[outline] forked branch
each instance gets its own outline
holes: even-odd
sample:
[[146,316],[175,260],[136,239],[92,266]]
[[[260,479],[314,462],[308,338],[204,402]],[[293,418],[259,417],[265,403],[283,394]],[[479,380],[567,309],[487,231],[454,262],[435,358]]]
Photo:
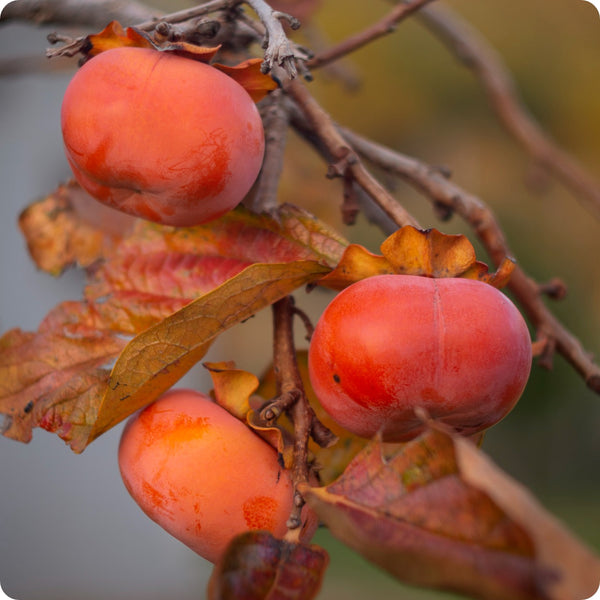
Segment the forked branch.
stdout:
[[[294,425],[294,441],[292,475],[294,487],[294,506],[288,524],[290,531],[289,538],[297,538],[301,521],[301,513],[304,502],[297,489],[299,485],[310,481],[310,469],[308,457],[308,443],[311,436],[323,447],[327,447],[336,441],[336,437],[318,420],[306,397],[302,380],[297,363],[293,332],[293,320],[296,313],[292,297],[287,296],[275,303],[273,309],[274,342],[273,346],[274,368],[277,384],[278,397],[286,404],[280,407],[286,410]],[[279,415],[273,414],[274,419]]]

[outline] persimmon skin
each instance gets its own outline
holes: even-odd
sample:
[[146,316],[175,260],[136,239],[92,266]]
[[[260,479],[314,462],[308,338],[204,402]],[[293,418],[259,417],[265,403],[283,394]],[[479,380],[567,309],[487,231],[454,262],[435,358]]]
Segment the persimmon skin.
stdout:
[[316,325],[309,349],[309,375],[313,388],[323,407],[339,424],[359,436],[371,437],[380,432],[384,441],[397,442],[408,441],[423,431],[423,423],[415,414],[414,407],[421,406],[432,418],[448,424],[463,435],[473,435],[490,427],[506,416],[522,394],[530,373],[532,356],[530,335],[520,312],[504,294],[486,283],[458,278],[437,279],[403,275],[378,275],[359,281],[339,293],[327,307]]
[[233,79],[211,66],[168,52],[126,47],[108,50],[91,59],[78,70],[67,87],[61,108],[61,122],[66,155],[76,180],[97,200],[129,214],[167,225],[192,226],[215,219],[238,205],[251,187],[261,168],[264,151],[264,131],[259,113],[249,94]]
[[[289,473],[279,465],[276,451],[241,422],[206,396],[191,390],[172,390],[131,418],[123,431],[119,447],[119,466],[126,489],[146,514],[168,532],[207,560],[216,563],[234,536],[249,530],[267,530],[277,537],[283,537],[287,530],[286,522],[293,507],[293,488]],[[305,506],[301,536],[307,539],[313,534],[317,524],[315,515]]]

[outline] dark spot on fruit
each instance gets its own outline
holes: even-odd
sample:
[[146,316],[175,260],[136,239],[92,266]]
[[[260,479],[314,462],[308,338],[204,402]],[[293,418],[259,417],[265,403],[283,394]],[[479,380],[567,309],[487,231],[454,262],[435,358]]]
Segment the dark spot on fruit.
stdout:
[[333,380],[337,383],[340,383],[341,380],[339,375],[338,374],[334,374],[333,376]]
[[33,401],[29,401],[26,405],[23,410],[25,414],[29,414],[33,409],[34,405]]

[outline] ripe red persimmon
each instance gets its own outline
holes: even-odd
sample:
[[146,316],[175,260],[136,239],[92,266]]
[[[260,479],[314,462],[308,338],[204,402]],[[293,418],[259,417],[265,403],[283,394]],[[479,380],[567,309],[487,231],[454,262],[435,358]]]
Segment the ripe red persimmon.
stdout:
[[264,150],[264,133],[259,113],[249,94],[233,79],[211,66],[166,52],[140,48],[123,47],[105,51],[85,63],[74,76],[65,93],[61,112],[62,130],[67,159],[78,182],[97,200],[124,212],[166,225],[191,226],[217,218],[237,205],[249,191],[261,168]]
[[423,431],[422,421],[415,415],[415,406],[423,407],[430,416],[451,426],[464,435],[470,435],[483,431],[499,421],[512,409],[522,393],[530,372],[532,356],[530,335],[521,314],[506,296],[488,284],[461,278],[436,279],[401,275],[380,275],[361,280],[340,292],[326,308],[316,326],[309,350],[309,376],[315,392],[325,410],[342,426],[359,436],[370,437],[380,432],[385,441],[407,441]]
[[[277,537],[283,537],[287,530],[286,524],[293,506],[293,488],[289,473],[279,463],[276,451],[241,422],[206,396],[190,390],[172,390],[131,418],[124,429],[119,448],[119,465],[126,488],[145,513],[172,535],[209,561],[217,562],[234,535],[251,530],[267,530]],[[306,507],[302,510],[304,521],[300,539],[310,539],[317,525],[315,514]]]

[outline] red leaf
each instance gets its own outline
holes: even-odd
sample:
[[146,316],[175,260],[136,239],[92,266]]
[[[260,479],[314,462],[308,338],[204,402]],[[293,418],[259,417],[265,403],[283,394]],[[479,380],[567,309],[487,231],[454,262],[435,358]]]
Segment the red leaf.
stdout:
[[252,531],[240,535],[232,541],[220,562],[215,567],[209,583],[208,600],[310,600],[315,598],[321,586],[322,579],[329,562],[329,558],[325,550],[317,546],[294,543],[274,538],[270,533],[261,531]]
[[[131,231],[114,234],[107,244],[101,220],[97,229],[81,215],[81,208],[74,205],[73,186],[69,186],[28,208],[25,229],[30,249],[37,262],[56,274],[73,262],[89,264],[85,300],[64,302],[49,312],[36,333],[8,332],[0,341],[0,414],[6,415],[5,435],[24,441],[30,441],[32,428],[39,426],[55,431],[77,451],[84,449],[93,430],[93,438],[137,408],[143,394],[136,396],[136,383],[125,373],[117,376],[121,385],[130,385],[128,394],[137,400],[120,404],[117,418],[107,400],[108,366],[120,354],[128,341],[122,336],[134,336],[159,325],[161,321],[228,281],[233,282],[225,293],[219,317],[229,327],[268,304],[270,295],[286,294],[327,271],[341,256],[345,242],[306,211],[289,206],[283,207],[276,216],[256,215],[240,207],[211,224],[187,229],[178,229],[137,221]],[[224,327],[216,327],[205,340],[198,339],[193,351],[184,351],[165,378],[163,369],[170,361],[168,353],[152,356],[152,369],[146,374],[157,390],[175,382],[202,354]],[[166,346],[188,348],[182,338],[191,326],[184,323],[177,333],[160,330]],[[252,282],[263,286],[264,297],[255,303],[245,301]],[[243,285],[236,279],[247,267],[258,263],[263,265]],[[58,244],[49,243],[57,226],[62,233]],[[246,314],[240,307],[240,302],[251,311]],[[274,271],[266,263],[279,263]],[[135,352],[140,355],[143,350],[138,343]],[[37,235],[43,229],[48,235]]]
[[469,440],[430,428],[426,433],[387,456],[381,443],[374,442],[358,455],[338,480],[325,488],[304,487],[301,491],[308,503],[336,536],[370,560],[406,583],[457,591],[476,597],[503,600],[533,599],[564,600],[589,596],[595,590],[600,579],[600,560],[570,534],[523,489],[491,463]]

